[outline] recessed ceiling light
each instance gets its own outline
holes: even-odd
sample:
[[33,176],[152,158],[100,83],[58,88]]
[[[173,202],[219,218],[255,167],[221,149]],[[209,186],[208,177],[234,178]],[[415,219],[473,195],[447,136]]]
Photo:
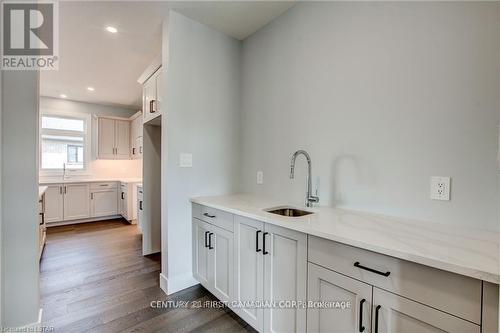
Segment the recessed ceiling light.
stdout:
[[67,95],[64,94],[60,94],[60,98],[67,98]]
[[87,90],[90,91],[95,91],[95,88],[91,87],[87,87]]
[[117,28],[116,28],[112,26],[107,26],[106,29],[108,32],[113,33],[117,33]]

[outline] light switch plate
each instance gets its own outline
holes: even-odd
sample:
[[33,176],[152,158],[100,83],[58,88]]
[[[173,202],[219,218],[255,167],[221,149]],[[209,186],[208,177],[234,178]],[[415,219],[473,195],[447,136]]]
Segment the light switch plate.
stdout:
[[263,171],[257,171],[256,180],[257,184],[261,185],[261,183],[262,185],[264,181],[263,178]]
[[180,167],[187,168],[193,167],[192,166],[192,154],[188,153],[181,153],[179,159],[179,161]]
[[442,200],[446,201],[450,200],[450,190],[451,178],[449,177],[445,177],[433,176],[435,177],[431,177],[431,189],[430,198],[434,200]]

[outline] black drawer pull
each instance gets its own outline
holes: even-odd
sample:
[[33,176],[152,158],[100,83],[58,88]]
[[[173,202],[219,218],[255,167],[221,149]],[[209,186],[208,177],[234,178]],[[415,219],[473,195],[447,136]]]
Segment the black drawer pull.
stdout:
[[266,250],[266,235],[270,234],[268,232],[264,232],[263,235],[263,255],[266,255],[270,253],[267,251]]
[[390,271],[384,272],[379,271],[362,265],[358,262],[356,262],[355,261],[354,266],[371,272],[377,274],[387,277],[390,275]]
[[379,324],[378,326],[379,320],[379,313],[381,306],[382,305],[378,305],[376,308],[375,313],[375,333],[378,333],[378,328]]
[[363,305],[366,301],[366,299],[362,299],[360,302],[359,309],[360,312],[359,317],[359,332],[364,332],[365,328],[363,325]]
[[263,250],[259,248],[259,234],[263,232],[261,230],[257,230],[256,233],[256,252],[260,252]]
[[205,247],[209,247],[208,242],[207,236],[209,233],[209,231],[205,231]]
[[215,218],[216,216],[215,215],[211,215],[208,213],[204,213],[203,215],[209,218]]
[[121,192],[121,199],[124,200],[125,199],[124,196],[124,192]]
[[210,249],[214,249],[214,247],[212,247],[212,240],[211,236],[215,233],[209,233],[208,236],[208,248]]
[[143,208],[143,201],[141,201],[143,200],[139,201],[139,208],[142,212]]

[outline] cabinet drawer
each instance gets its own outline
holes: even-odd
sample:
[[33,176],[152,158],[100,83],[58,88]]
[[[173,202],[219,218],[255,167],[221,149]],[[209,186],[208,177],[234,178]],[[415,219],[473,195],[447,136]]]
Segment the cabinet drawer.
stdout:
[[92,190],[100,190],[113,189],[117,188],[117,183],[115,182],[100,182],[98,183],[91,183],[90,188]]
[[233,232],[234,228],[233,221],[233,214],[228,213],[220,210],[204,206],[196,204],[192,204],[192,213],[193,217],[209,223],[220,227],[229,231]]
[[[309,261],[370,284],[430,306],[478,324],[481,320],[481,294],[482,282],[478,280],[407,261],[312,236],[309,236],[309,243],[308,247]],[[362,267],[368,268],[381,272],[391,272],[388,276],[375,273]],[[356,267],[354,263],[359,263],[360,267]]]

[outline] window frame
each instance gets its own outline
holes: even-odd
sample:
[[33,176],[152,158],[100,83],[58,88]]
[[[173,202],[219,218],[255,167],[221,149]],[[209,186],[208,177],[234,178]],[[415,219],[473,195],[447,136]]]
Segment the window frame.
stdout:
[[90,114],[77,113],[44,109],[40,109],[39,126],[39,174],[41,177],[48,176],[63,176],[63,169],[46,169],[42,168],[42,158],[43,152],[41,148],[42,146],[42,135],[51,135],[74,136],[77,132],[79,137],[81,132],[68,130],[48,129],[42,129],[42,119],[44,116],[51,117],[55,117],[80,120],[84,120],[83,143],[83,168],[79,169],[66,168],[66,171],[69,172],[73,175],[90,175],[90,167],[92,147],[91,134],[91,126],[92,118]]

